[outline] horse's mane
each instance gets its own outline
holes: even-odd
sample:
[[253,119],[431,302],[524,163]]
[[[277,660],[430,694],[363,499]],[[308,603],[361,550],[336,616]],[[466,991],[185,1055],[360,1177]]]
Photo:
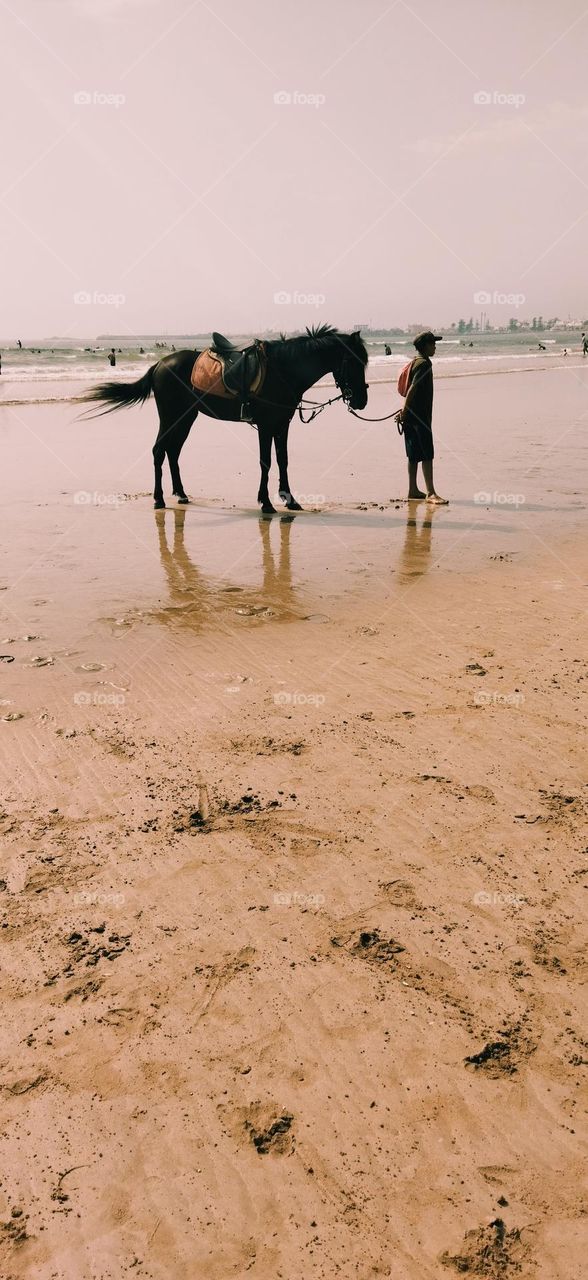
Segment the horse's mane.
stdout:
[[358,330],[352,335],[342,333],[335,327],[327,323],[317,325],[307,326],[305,334],[289,337],[281,332],[278,345],[285,343],[292,345],[296,344],[299,349],[307,349],[316,350],[332,348],[336,342],[341,339],[350,343],[355,354],[359,355],[365,366],[368,361],[368,352]]

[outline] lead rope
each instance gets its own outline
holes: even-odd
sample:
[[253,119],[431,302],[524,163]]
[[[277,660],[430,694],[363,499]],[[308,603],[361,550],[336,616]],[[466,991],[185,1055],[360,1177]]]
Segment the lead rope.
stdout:
[[[396,415],[398,409],[389,414],[382,417],[370,418],[362,416],[350,407],[348,405],[348,411],[356,417],[363,421],[370,422],[380,422],[388,420]],[[402,434],[400,427],[401,424],[398,424],[400,433]]]
[[[341,394],[324,402],[314,402],[304,398],[299,402],[297,409],[301,422],[305,425],[309,424],[326,408],[345,397]],[[354,416],[363,422],[376,423],[386,421],[394,417],[399,410],[394,411],[381,417],[365,417],[347,405],[348,411]],[[403,434],[402,423],[397,423],[399,434]],[[309,411],[309,416],[305,419],[303,415],[303,411]],[[256,423],[250,423],[254,430],[258,430]],[[275,407],[286,407],[277,404]]]

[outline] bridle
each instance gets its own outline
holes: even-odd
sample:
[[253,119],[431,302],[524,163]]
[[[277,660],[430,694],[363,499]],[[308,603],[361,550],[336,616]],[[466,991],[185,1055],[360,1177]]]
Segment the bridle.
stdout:
[[350,376],[350,359],[357,359],[345,349],[339,367],[338,372],[333,371],[333,377],[341,397],[348,408],[350,408],[350,403],[353,393]]
[[[353,394],[353,390],[350,385],[349,370],[349,363],[352,358],[357,359],[355,355],[347,350],[345,350],[339,369],[338,375],[333,373],[334,380],[340,392],[340,395],[346,405],[349,412],[354,416],[363,421],[370,422],[378,422],[385,421],[395,416],[396,409],[389,414],[376,418],[366,418],[351,407],[351,398]],[[370,385],[366,383],[366,391]]]
[[[325,408],[339,400],[342,399],[350,413],[361,421],[370,422],[380,422],[389,420],[396,415],[396,410],[377,418],[366,417],[352,408],[351,401],[353,394],[350,375],[350,360],[359,358],[353,353],[345,349],[337,371],[333,371],[332,375],[340,394],[320,404],[303,398],[298,407],[298,412],[302,422],[309,423]],[[303,418],[303,411],[309,412],[309,418]],[[366,391],[370,385],[366,383]]]

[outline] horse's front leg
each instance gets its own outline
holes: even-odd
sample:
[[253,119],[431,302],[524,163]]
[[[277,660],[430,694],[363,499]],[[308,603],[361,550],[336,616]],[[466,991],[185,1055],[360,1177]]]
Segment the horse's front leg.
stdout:
[[288,510],[299,510],[303,509],[291,493],[288,476],[288,436],[289,422],[285,427],[276,432],[275,437],[276,458],[279,470],[279,494]]
[[270,500],[268,486],[271,461],[272,431],[270,427],[258,425],[261,476],[257,502],[261,504],[263,514],[275,514],[275,509]]

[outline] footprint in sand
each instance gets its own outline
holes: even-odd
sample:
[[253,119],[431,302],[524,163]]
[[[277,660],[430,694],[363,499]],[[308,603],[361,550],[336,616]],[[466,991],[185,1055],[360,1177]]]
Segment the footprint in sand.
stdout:
[[227,1133],[238,1140],[245,1137],[252,1143],[259,1155],[290,1155],[295,1149],[295,1139],[292,1129],[294,1117],[289,1111],[278,1108],[275,1104],[256,1101],[246,1106],[234,1107],[222,1103],[218,1109],[224,1126]]
[[332,937],[331,944],[336,947],[343,947],[351,954],[369,963],[381,965],[394,964],[397,956],[405,951],[404,946],[392,938],[387,939],[380,936],[380,931],[376,928],[371,930],[364,929],[349,938],[341,937]]
[[411,884],[404,880],[398,879],[387,882],[380,882],[379,887],[382,891],[387,901],[392,905],[412,909],[419,905],[417,897]]

